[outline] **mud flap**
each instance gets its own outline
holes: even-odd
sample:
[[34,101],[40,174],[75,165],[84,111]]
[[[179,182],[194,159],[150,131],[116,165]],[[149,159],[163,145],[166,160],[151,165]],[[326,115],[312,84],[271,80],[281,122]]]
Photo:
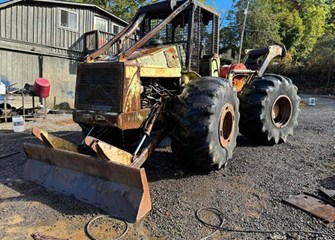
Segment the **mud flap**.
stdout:
[[129,222],[136,222],[143,218],[151,209],[151,203],[149,189],[146,174],[144,168],[139,168],[120,164],[110,161],[101,161],[93,157],[65,150],[51,148],[39,145],[29,144],[24,144],[24,148],[28,159],[25,165],[23,175],[24,178],[42,185],[51,190],[67,195],[73,196],[81,201],[91,204],[109,213],[111,216],[125,220]]

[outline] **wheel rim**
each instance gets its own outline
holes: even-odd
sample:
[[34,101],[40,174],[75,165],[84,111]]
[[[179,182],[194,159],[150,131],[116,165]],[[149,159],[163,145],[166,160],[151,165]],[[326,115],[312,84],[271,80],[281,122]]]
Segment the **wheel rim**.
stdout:
[[274,125],[278,128],[282,128],[286,126],[290,120],[292,115],[292,103],[290,99],[286,96],[284,95],[280,95],[274,102],[272,108],[271,115],[272,113],[272,121]]
[[221,146],[227,148],[230,143],[232,142],[234,134],[235,118],[235,112],[233,107],[231,104],[227,103],[223,108],[220,115],[219,134],[219,139]]

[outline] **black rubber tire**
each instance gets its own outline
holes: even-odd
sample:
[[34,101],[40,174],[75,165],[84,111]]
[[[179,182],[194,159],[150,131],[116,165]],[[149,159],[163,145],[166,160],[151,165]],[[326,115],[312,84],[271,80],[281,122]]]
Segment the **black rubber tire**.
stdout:
[[[280,75],[268,74],[254,79],[244,90],[239,96],[240,102],[240,109],[241,117],[239,126],[240,128],[240,133],[253,142],[269,145],[284,142],[286,142],[289,135],[293,135],[293,129],[298,125],[298,120],[300,99],[297,93],[297,88],[289,78]],[[273,109],[277,108],[277,113]]]
[[[190,82],[184,89],[172,105],[171,117],[173,124],[171,132],[171,137],[172,141],[171,146],[173,151],[184,168],[197,168],[203,170],[210,170],[216,168],[218,169],[227,164],[228,160],[232,158],[233,152],[236,146],[236,140],[238,132],[239,112],[239,102],[236,92],[233,87],[226,79],[213,77],[204,77]],[[228,135],[224,136],[227,140],[223,147],[220,137],[224,131]],[[219,133],[221,116],[224,123],[221,128]],[[230,107],[231,111],[226,112],[227,107]],[[228,127],[226,130],[224,126]]]

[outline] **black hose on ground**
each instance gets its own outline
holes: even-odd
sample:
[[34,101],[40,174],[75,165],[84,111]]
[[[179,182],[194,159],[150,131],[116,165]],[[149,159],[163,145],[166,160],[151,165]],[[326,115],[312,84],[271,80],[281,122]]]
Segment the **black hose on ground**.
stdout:
[[[209,235],[201,239],[201,240],[205,240],[211,237],[216,233],[219,231],[233,232],[236,233],[260,233],[264,234],[277,233],[301,233],[317,235],[331,236],[335,237],[335,234],[314,231],[304,230],[297,230],[299,229],[293,230],[265,230],[247,229],[241,230],[225,227],[223,227],[224,223],[224,220],[223,213],[219,210],[215,208],[211,207],[206,207],[198,209],[195,213],[195,216],[198,221],[206,227],[214,229],[215,231]],[[220,222],[219,225],[215,225],[211,223],[207,222],[200,217],[200,212],[202,212],[205,211],[211,212],[217,216]]]
[[[93,236],[93,235],[90,230],[91,224],[98,219],[103,218],[109,218],[113,219],[111,217],[104,215],[100,215],[98,216],[93,218],[86,224],[85,228],[85,232],[88,237],[92,240],[97,240],[97,238]],[[112,239],[114,240],[120,240],[127,234],[129,227],[127,222],[125,221],[121,221],[125,224],[125,228],[121,235],[115,238]]]

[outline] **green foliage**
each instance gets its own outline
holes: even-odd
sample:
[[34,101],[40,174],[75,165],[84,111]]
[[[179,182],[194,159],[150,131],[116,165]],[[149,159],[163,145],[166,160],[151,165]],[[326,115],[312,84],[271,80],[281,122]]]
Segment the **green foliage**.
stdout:
[[326,30],[327,34],[331,34],[335,32],[335,0],[329,0],[327,1],[329,8],[329,10],[327,18],[327,23]]
[[109,8],[108,10],[110,11],[115,15],[127,21],[129,21],[133,18],[139,7],[148,4],[153,3],[158,1],[156,0],[148,0],[150,1],[142,0],[112,0],[114,1],[109,1]]
[[[275,42],[280,43],[284,43],[291,55],[295,61],[306,58],[311,52],[318,39],[324,35],[326,31],[333,31],[335,28],[335,0],[294,0],[290,1],[278,0],[250,0],[250,6],[247,17],[245,37],[243,47],[244,49],[248,48],[263,47]],[[239,28],[226,27],[221,30],[221,36],[224,37],[228,45],[239,45],[239,41],[244,15],[244,10],[246,6],[247,0],[235,0],[235,4],[233,10],[229,12],[227,19],[231,26],[239,26]]]
[[304,24],[303,26],[303,21],[300,17],[298,10],[295,9],[291,10],[287,9],[289,8],[283,8],[282,10],[281,8],[281,13],[277,15],[279,15],[280,29],[279,34],[282,40],[282,42],[290,52],[293,56],[297,54],[296,49],[297,45],[301,42],[305,28]]
[[[333,79],[335,75],[335,50],[334,52],[335,46],[335,34],[330,34],[332,35],[326,35],[321,38],[316,45],[306,62],[309,68],[316,69],[318,70],[320,75],[320,79],[326,79],[325,84],[323,83],[327,88],[330,84],[332,78]],[[335,81],[333,81],[333,84],[335,84]]]
[[[73,0],[76,2],[87,3],[94,4],[105,9],[105,10],[109,11],[115,15],[127,21],[130,21],[134,16],[137,11],[140,7],[145,5],[154,3],[160,1],[158,0]],[[205,0],[197,0],[200,2],[205,2]]]
[[274,12],[273,6],[271,5],[269,1],[259,0],[253,0],[249,12],[247,16],[247,23],[245,35],[245,48],[257,48],[266,46],[269,44],[277,43],[281,41],[281,36],[280,38],[279,31],[280,25],[278,20],[278,16]]
[[138,10],[138,8],[144,5],[154,3],[158,1],[159,0],[111,0],[113,1],[107,0],[74,0],[74,1],[83,3],[87,3],[94,4],[105,9],[105,10],[109,11],[115,15],[127,21],[130,21]]
[[304,0],[301,6],[300,16],[301,16],[304,27],[303,35],[301,40],[297,45],[296,49],[299,57],[306,57],[312,50],[318,39],[324,35],[326,27],[326,20],[328,13],[329,7],[324,0],[314,1],[316,0]]

